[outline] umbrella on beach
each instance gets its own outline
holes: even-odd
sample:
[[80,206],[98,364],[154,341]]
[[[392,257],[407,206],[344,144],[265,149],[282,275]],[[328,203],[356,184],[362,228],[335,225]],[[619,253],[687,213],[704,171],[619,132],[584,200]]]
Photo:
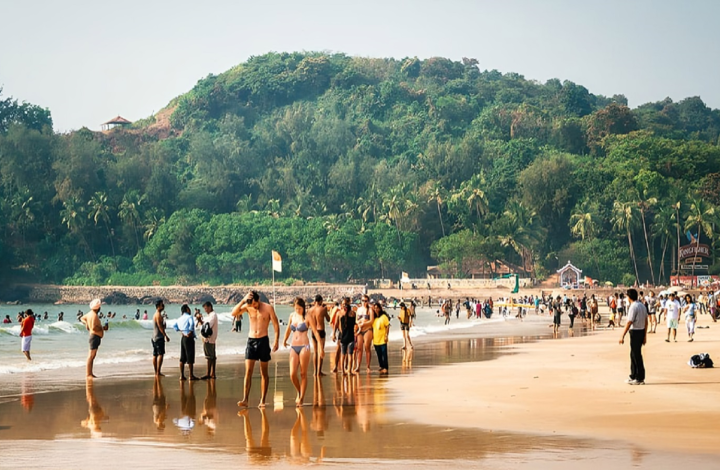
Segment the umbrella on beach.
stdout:
[[604,284],[604,285],[612,287],[613,286],[615,285],[610,281],[606,281]]
[[678,292],[682,290],[682,287],[678,286],[673,286],[669,288],[668,287],[668,292]]

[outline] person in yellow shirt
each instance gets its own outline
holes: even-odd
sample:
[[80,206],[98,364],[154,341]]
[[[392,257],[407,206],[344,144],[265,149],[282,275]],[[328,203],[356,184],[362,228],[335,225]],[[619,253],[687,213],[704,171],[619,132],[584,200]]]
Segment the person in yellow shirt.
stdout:
[[374,309],[373,332],[373,342],[378,358],[381,374],[388,374],[388,358],[387,347],[390,324],[389,318],[387,314],[379,303],[375,303],[372,308]]

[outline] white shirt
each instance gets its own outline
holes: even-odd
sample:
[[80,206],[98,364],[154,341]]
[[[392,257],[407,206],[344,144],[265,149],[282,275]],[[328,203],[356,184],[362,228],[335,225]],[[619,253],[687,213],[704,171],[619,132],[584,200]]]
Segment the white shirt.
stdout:
[[218,321],[217,314],[213,311],[212,311],[206,315],[204,321],[209,324],[212,330],[212,334],[207,338],[202,338],[207,342],[214,345],[217,339],[219,330],[218,325]]
[[666,304],[667,312],[667,320],[679,320],[680,303],[676,300],[672,301],[668,300]]

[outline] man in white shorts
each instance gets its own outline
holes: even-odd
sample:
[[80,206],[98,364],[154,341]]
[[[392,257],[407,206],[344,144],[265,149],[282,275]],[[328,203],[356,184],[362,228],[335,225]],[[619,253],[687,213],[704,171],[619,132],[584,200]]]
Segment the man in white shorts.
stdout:
[[674,342],[676,342],[678,324],[679,322],[679,315],[681,306],[677,299],[675,294],[671,292],[670,297],[665,306],[668,329],[668,334],[666,342],[670,342],[670,335],[672,330]]

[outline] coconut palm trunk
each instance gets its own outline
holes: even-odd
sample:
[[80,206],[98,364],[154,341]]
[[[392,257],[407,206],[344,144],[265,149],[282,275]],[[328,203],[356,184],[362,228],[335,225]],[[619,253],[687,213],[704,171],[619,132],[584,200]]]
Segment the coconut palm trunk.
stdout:
[[652,253],[650,248],[648,236],[645,219],[644,214],[644,210],[641,210],[641,215],[643,226],[644,234],[648,256],[647,260],[650,268],[651,280],[654,280],[654,272],[652,260]]

